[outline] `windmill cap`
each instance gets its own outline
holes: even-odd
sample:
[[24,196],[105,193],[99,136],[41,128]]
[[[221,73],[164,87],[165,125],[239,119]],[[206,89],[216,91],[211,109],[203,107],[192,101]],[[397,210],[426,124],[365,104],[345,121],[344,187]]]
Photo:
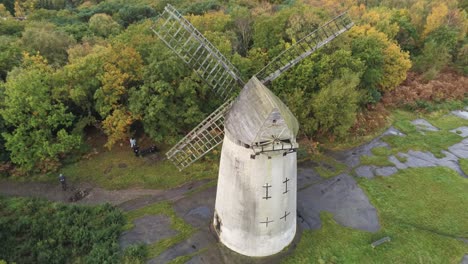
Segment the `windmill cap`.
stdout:
[[231,108],[227,113],[225,126],[228,133],[234,139],[249,145],[253,145],[257,142],[268,141],[274,138],[281,140],[295,140],[299,127],[298,121],[286,105],[263,84],[254,75],[241,91],[238,97]]

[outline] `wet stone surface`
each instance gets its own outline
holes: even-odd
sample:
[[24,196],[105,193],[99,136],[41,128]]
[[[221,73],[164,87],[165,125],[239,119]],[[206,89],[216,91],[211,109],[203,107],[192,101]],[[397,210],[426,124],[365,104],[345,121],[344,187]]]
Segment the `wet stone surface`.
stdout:
[[355,169],[355,171],[356,175],[359,177],[363,177],[369,179],[373,178],[374,176],[374,166],[361,166]]
[[130,230],[123,233],[119,240],[120,247],[125,249],[125,248],[131,245],[140,243],[149,244],[155,243],[165,238],[173,236],[179,233],[171,228],[171,222],[169,217],[162,215],[150,215],[137,219],[133,222],[134,228]]
[[468,138],[466,139],[463,140],[463,141],[448,148],[450,152],[459,158],[468,158]]
[[460,263],[461,264],[468,264],[468,254],[465,254]]
[[454,114],[454,115],[464,119],[468,119],[468,111],[460,110],[455,110],[457,111],[453,111],[450,113]]
[[464,138],[468,137],[468,127],[466,126],[462,126],[464,127],[455,128],[457,129],[450,130],[450,132],[457,134],[462,137]]
[[313,229],[317,229],[321,227],[320,214],[321,211],[327,211],[332,213],[335,219],[339,224],[357,229],[375,232],[380,229],[379,223],[376,210],[370,203],[367,197],[351,176],[347,174],[341,174],[341,175],[317,184],[311,186],[303,190],[298,192],[298,199],[297,203],[298,213],[298,220],[304,228]]
[[[402,169],[406,169],[408,166],[401,162],[396,156],[392,155],[387,159],[394,164],[396,168],[400,170]],[[397,155],[400,156],[402,155]]]
[[378,176],[389,176],[394,174],[399,170],[395,167],[387,166],[388,167],[383,167],[375,169],[375,174]]
[[417,120],[413,120],[411,123],[416,126],[416,128],[420,131],[438,131],[439,129],[428,122],[427,120],[423,119],[416,119]]
[[189,255],[211,245],[216,242],[215,238],[209,233],[200,231],[196,233],[188,239],[168,249],[158,256],[148,261],[147,264],[155,264],[166,263],[175,258],[181,256]]
[[405,134],[401,132],[397,129],[392,126],[393,127],[391,127],[386,131],[381,135],[383,136],[406,136]]

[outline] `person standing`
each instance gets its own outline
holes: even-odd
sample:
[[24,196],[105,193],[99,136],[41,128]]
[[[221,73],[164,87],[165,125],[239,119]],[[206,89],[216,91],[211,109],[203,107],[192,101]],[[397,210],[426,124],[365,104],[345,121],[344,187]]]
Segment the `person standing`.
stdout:
[[67,189],[65,176],[62,174],[59,175],[59,180],[62,186],[62,190],[65,191],[67,190],[65,189]]
[[131,137],[130,140],[130,144],[132,149],[134,149],[136,146],[136,139],[133,137]]

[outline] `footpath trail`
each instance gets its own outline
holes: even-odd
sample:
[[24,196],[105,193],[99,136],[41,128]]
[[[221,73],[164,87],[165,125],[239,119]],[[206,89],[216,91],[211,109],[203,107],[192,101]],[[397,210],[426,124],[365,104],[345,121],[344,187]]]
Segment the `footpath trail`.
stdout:
[[[361,165],[361,156],[372,155],[372,148],[390,146],[381,139],[386,135],[405,137],[403,133],[392,127],[380,136],[368,143],[346,151],[327,153],[347,166],[339,175],[326,179],[321,177],[315,168],[317,164],[313,162],[305,162],[298,165],[298,199],[297,203],[298,235],[289,250],[274,256],[265,258],[247,258],[228,250],[218,242],[211,228],[216,191],[216,187],[209,181],[202,181],[188,184],[169,190],[130,189],[110,191],[87,184],[72,185],[70,189],[65,192],[61,190],[60,184],[32,183],[0,182],[0,194],[12,196],[21,196],[42,197],[53,201],[66,202],[79,191],[86,191],[86,195],[76,203],[83,204],[98,204],[107,202],[119,207],[124,211],[129,212],[164,201],[169,201],[176,215],[196,230],[189,238],[166,249],[160,254],[151,258],[147,263],[167,263],[181,257],[187,263],[278,263],[282,257],[294,249],[303,229],[317,229],[321,227],[320,212],[325,211],[332,213],[336,222],[344,226],[367,231],[374,232],[381,229],[376,209],[356,182],[355,177],[372,178],[376,176],[388,177],[402,169],[414,167],[446,166],[458,172],[461,177],[468,177],[459,166],[459,159],[468,159],[468,127],[460,127],[452,131],[460,136],[460,141],[443,152],[446,156],[438,159],[431,153],[411,150],[405,153],[397,153],[405,159],[399,159],[394,156],[387,157],[394,166]],[[178,231],[173,229],[171,219],[165,215],[145,215],[133,221],[134,228],[123,233],[119,243],[123,249],[131,244],[142,243],[154,245],[163,239],[177,236]],[[433,131],[439,129],[425,120],[419,119],[412,122],[423,135],[427,131]],[[468,109],[461,111],[454,111],[453,114],[468,120]],[[461,263],[468,264],[468,255],[460,256]]]

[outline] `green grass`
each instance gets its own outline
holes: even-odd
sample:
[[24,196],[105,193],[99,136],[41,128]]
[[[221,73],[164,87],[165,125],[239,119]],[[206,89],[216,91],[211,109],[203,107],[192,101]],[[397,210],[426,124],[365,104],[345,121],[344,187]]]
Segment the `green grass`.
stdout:
[[[305,231],[299,244],[293,255],[285,259],[284,263],[454,263],[458,263],[468,250],[468,245],[458,239],[460,237],[468,237],[468,195],[468,179],[460,177],[457,173],[450,169],[441,167],[416,168],[400,171],[391,177],[378,177],[370,180],[364,179],[359,179],[359,184],[368,195],[372,203],[377,208],[382,229],[375,233],[361,231],[341,226],[334,221],[331,214],[327,213],[321,214],[322,228],[314,231]],[[370,243],[386,236],[390,236],[391,241],[372,249]]]
[[125,213],[125,216],[128,222],[128,224],[123,228],[126,230],[133,228],[133,221],[138,218],[148,215],[164,215],[168,216],[171,220],[171,229],[178,231],[177,235],[161,240],[153,244],[147,246],[148,248],[148,257],[153,258],[159,255],[167,249],[173,246],[178,243],[183,241],[189,238],[196,230],[195,228],[188,224],[181,218],[176,215],[170,203],[168,202],[160,202],[162,203],[157,203],[132,211]]
[[360,157],[360,165],[372,165],[384,167],[385,166],[393,166],[394,164],[388,160],[388,156],[391,155],[391,150],[385,147],[376,147],[370,150],[375,155],[369,156],[365,155]]
[[428,116],[427,120],[432,124],[440,129],[446,130],[450,130],[464,126],[468,126],[468,120],[452,115],[442,114],[438,112],[439,113],[434,113]]
[[460,167],[465,174],[468,175],[468,159],[459,159],[459,163]]
[[[206,157],[203,161],[198,161],[191,165],[190,169],[186,169],[181,172],[168,160],[160,161],[153,161],[149,159],[140,157],[135,157],[131,151],[125,148],[115,147],[115,150],[111,151],[104,150],[98,154],[71,164],[65,166],[59,171],[66,176],[69,181],[76,182],[89,182],[101,187],[108,189],[124,189],[136,187],[158,189],[168,189],[190,182],[206,179],[213,179],[217,177],[218,159],[211,156]],[[31,178],[25,178],[29,181],[33,180],[37,181],[56,182],[58,173],[38,175]]]

